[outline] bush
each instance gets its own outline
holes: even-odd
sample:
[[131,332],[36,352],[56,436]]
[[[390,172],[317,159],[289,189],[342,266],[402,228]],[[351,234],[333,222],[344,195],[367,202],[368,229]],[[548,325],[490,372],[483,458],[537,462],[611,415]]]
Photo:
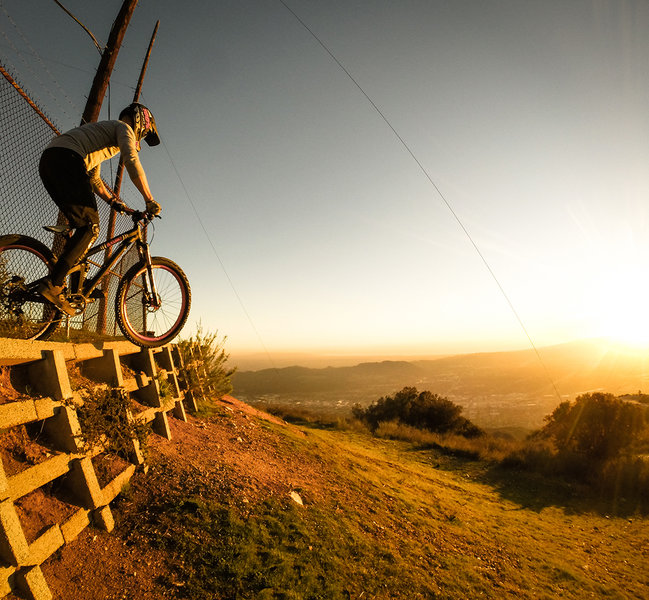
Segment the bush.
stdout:
[[81,391],[85,403],[77,408],[77,412],[81,429],[83,433],[82,441],[85,451],[91,451],[98,446],[103,446],[111,452],[127,460],[132,456],[134,449],[133,440],[137,440],[141,451],[146,452],[147,445],[150,428],[146,423],[134,419],[132,415],[130,398],[124,390],[98,386],[91,390],[85,389]]
[[646,407],[636,402],[626,401],[611,394],[598,392],[580,395],[574,402],[562,402],[546,420],[545,427],[531,436],[522,446],[509,453],[501,462],[501,466],[538,473],[553,478],[560,478],[571,483],[578,482],[601,494],[601,498],[611,502],[616,509],[623,503],[632,510],[646,512],[649,508],[649,457],[646,452],[649,440],[648,411]]
[[622,497],[642,499],[645,504],[649,501],[649,460],[644,457],[626,457],[613,461],[608,461],[602,467],[597,482],[599,489],[604,492],[608,490],[613,491],[616,498]]
[[385,422],[397,421],[403,424],[437,433],[453,432],[468,438],[484,435],[480,429],[461,415],[462,408],[448,399],[428,391],[419,392],[415,387],[405,387],[393,396],[385,396],[374,402],[364,409],[358,405],[353,406],[353,417],[366,422],[372,431],[376,431],[380,423]]
[[618,457],[640,440],[645,432],[647,421],[647,409],[642,406],[624,401],[609,393],[586,393],[578,397],[574,403],[566,402],[561,403],[546,420],[546,424],[540,433],[541,437],[552,439],[560,453],[574,453],[598,461],[602,461]]
[[219,338],[218,333],[205,333],[199,323],[195,336],[178,342],[178,346],[186,368],[186,383],[190,392],[204,392],[218,399],[232,392],[231,378],[236,369],[230,369],[226,367],[229,356],[224,347],[227,337]]

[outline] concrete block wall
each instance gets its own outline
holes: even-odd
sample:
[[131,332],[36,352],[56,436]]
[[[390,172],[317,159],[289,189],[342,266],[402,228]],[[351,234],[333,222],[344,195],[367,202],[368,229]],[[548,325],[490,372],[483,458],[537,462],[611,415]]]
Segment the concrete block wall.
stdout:
[[[112,342],[80,345],[6,340],[0,338],[0,366],[23,365],[34,398],[0,404],[0,431],[38,422],[56,448],[56,453],[42,461],[14,475],[8,476],[0,460],[0,599],[13,591],[33,600],[48,600],[53,598],[39,566],[62,546],[72,542],[89,524],[111,532],[114,526],[110,505],[139,467],[147,470],[138,442],[134,439],[129,465],[104,486],[100,484],[91,458],[105,451],[100,447],[85,453],[80,444],[81,429],[75,408],[84,402],[71,386],[68,368],[77,366],[85,377],[95,382],[122,389],[147,408],[129,418],[150,424],[154,433],[171,440],[169,417],[187,421],[186,413],[196,411],[195,399],[184,397],[180,384],[183,379],[182,363],[178,349],[169,346],[154,350],[143,349],[126,342]],[[72,499],[71,516],[40,531],[36,539],[29,543],[15,504],[21,498],[47,485],[55,480],[64,482],[66,493]],[[160,390],[160,381],[166,381],[164,398]],[[125,377],[123,366],[129,366],[128,372],[136,375]]]

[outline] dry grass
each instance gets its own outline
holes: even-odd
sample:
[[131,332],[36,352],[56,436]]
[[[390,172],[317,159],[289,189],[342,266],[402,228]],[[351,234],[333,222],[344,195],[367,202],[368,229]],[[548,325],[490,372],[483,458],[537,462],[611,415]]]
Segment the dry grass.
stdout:
[[472,438],[467,438],[453,433],[438,434],[406,425],[394,421],[381,423],[375,431],[376,436],[381,438],[405,441],[413,444],[421,448],[433,448],[451,455],[489,462],[500,462],[507,456],[522,447],[524,443],[498,437],[486,435]]

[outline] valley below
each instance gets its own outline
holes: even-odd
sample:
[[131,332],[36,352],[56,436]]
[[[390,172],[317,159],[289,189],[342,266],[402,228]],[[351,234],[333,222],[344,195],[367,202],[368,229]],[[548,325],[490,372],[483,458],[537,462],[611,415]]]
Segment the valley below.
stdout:
[[616,394],[636,394],[649,387],[649,354],[600,340],[590,340],[533,350],[459,355],[427,360],[392,360],[362,363],[354,366],[315,368],[296,366],[234,373],[233,382],[237,397],[255,406],[290,405],[331,417],[349,416],[355,403],[364,406],[408,386],[442,395],[463,407],[463,415],[483,428],[531,431],[542,426],[545,418],[561,401],[570,400],[585,392],[604,391]]

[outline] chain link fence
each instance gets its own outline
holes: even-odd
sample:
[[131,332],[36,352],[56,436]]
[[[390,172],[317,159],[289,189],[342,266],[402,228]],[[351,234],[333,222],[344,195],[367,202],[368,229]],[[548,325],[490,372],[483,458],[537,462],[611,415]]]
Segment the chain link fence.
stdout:
[[[15,233],[27,235],[37,239],[49,247],[54,248],[53,234],[43,231],[43,225],[53,225],[57,223],[58,209],[47,193],[41,182],[38,172],[38,165],[42,151],[56,134],[56,128],[29,98],[20,85],[0,62],[5,72],[14,80],[13,84],[4,76],[0,74],[0,235]],[[106,300],[98,300],[88,307],[84,314],[68,320],[61,335],[80,340],[105,335],[116,338],[119,334],[114,312],[114,300],[119,278],[137,259],[137,253],[132,250],[127,253],[106,278],[103,289],[106,296]],[[98,205],[102,230],[98,241],[104,241],[111,208],[99,199]],[[116,214],[115,232],[120,233],[132,226],[130,218]],[[111,172],[115,170],[117,162],[113,161],[111,165],[102,169],[105,176],[106,168]],[[93,265],[88,276],[93,275],[97,267]],[[103,261],[103,253],[92,257]]]

